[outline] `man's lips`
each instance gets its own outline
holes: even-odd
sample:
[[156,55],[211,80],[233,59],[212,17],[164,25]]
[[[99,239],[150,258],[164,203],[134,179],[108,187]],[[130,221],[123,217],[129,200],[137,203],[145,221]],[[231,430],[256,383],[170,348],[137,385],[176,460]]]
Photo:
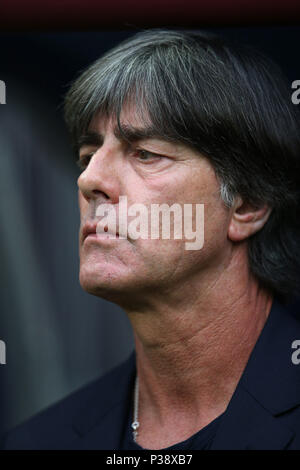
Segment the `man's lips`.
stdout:
[[114,232],[113,232],[109,230],[107,225],[103,227],[100,227],[103,229],[101,230],[100,231],[98,226],[98,232],[97,229],[99,222],[97,223],[87,223],[83,226],[82,233],[82,243],[88,236],[93,235],[96,237],[98,235],[100,236],[105,233],[108,235],[115,236],[113,237],[119,238],[119,234],[118,231]]

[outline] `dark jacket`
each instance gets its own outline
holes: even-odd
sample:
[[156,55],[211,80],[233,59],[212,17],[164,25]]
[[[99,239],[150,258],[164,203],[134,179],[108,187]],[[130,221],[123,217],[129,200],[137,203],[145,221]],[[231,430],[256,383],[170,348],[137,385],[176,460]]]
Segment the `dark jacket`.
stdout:
[[[294,340],[300,340],[300,321],[278,302],[274,301],[269,317],[251,354],[247,365],[218,428],[211,449],[300,449],[300,365],[292,363],[292,355],[295,350],[291,347]],[[95,449],[116,450],[120,448],[120,444],[127,421],[135,374],[135,357],[133,353],[128,360],[103,377],[35,416],[6,435],[2,442],[2,449]]]

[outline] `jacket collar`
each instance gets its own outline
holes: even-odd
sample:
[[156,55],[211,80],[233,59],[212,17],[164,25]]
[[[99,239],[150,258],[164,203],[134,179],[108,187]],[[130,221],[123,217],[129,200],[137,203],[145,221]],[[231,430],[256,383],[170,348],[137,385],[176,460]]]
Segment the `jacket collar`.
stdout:
[[101,449],[118,449],[122,438],[125,431],[122,424],[127,425],[128,410],[132,396],[134,381],[136,373],[136,361],[135,352],[133,352],[126,361],[100,379],[89,387],[91,393],[86,393],[85,402],[80,411],[73,421],[73,428],[80,437],[80,443],[74,440],[74,448]]
[[[274,300],[268,319],[251,354],[245,369],[221,421],[213,444],[212,449],[283,449],[293,437],[294,433],[275,417],[287,411],[300,404],[300,375],[298,366],[293,364],[291,358],[293,351],[291,347],[293,341],[300,338],[300,324],[278,301]],[[78,417],[74,422],[74,429],[83,438],[81,448],[118,449],[124,430],[119,423],[127,423],[127,414],[132,394],[134,378],[136,373],[135,355],[133,352],[127,361],[107,375],[105,381],[101,378],[94,387]]]
[[292,439],[295,434],[276,417],[300,404],[300,381],[299,366],[293,364],[291,357],[294,350],[291,346],[293,341],[300,338],[300,323],[278,301],[274,300],[268,319],[251,354],[245,369],[224,415],[213,444],[213,449],[283,449]]

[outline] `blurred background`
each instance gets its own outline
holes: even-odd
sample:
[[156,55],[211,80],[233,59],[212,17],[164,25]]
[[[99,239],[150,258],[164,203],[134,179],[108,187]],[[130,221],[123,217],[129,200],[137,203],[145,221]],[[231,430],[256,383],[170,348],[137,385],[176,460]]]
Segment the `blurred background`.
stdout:
[[[112,304],[82,292],[78,280],[78,238],[79,218],[76,181],[79,174],[62,117],[62,100],[71,80],[83,69],[108,49],[136,32],[135,27],[127,30],[92,32],[44,32],[0,33],[0,79],[6,83],[6,105],[0,105],[0,256],[1,261],[0,338],[6,342],[6,365],[0,365],[0,434],[95,378],[126,358],[133,348],[132,332],[124,312]],[[250,44],[265,52],[281,65],[290,82],[300,79],[300,61],[299,56],[300,28],[295,26],[205,28],[239,41]]]

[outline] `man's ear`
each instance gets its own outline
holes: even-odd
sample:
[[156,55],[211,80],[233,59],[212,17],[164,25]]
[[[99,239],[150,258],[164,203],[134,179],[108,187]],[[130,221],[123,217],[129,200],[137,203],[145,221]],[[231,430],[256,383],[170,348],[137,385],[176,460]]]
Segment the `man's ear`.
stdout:
[[248,203],[243,201],[241,197],[237,197],[234,205],[232,208],[232,214],[230,223],[228,229],[228,238],[232,241],[236,242],[245,240],[246,239],[261,229],[269,218],[272,209],[265,205],[260,207],[256,207]]

